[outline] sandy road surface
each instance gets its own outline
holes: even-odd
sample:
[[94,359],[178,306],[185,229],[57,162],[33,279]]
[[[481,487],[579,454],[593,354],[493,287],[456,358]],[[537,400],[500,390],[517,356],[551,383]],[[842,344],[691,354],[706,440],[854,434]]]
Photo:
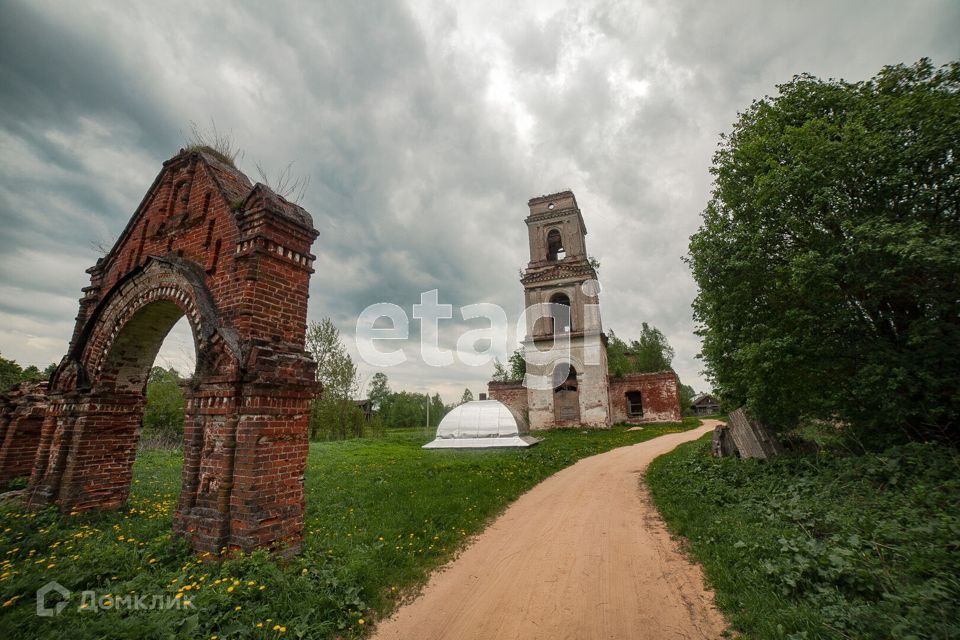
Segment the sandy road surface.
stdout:
[[682,556],[650,502],[638,475],[655,457],[708,432],[717,422],[712,420],[695,430],[662,436],[652,440],[587,458],[553,475],[519,498],[456,559],[431,577],[421,596],[378,625],[374,638],[411,640],[572,639],[719,639],[725,622],[712,605],[712,595],[705,590],[700,569]]

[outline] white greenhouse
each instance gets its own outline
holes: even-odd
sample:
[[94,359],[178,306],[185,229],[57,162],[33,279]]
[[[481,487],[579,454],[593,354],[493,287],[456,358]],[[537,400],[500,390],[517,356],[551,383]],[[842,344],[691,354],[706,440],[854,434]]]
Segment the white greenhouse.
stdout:
[[465,403],[453,409],[443,418],[438,427],[436,438],[422,448],[482,448],[505,447],[527,447],[537,443],[541,439],[528,436],[528,429],[524,420],[516,415],[504,404],[495,400],[479,400]]

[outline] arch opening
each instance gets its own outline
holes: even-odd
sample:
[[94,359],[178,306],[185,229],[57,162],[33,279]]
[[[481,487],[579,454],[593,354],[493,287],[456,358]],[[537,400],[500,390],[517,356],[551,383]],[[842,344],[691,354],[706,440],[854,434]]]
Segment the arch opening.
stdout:
[[569,297],[563,293],[556,293],[550,299],[551,306],[550,329],[550,333],[554,335],[561,333],[567,333],[571,332],[572,328],[571,305]]
[[553,262],[563,260],[566,255],[561,232],[557,229],[551,229],[547,235],[547,260]]
[[[579,422],[580,418],[578,373],[574,365],[569,365],[566,377],[558,382],[554,390],[554,412],[557,423],[573,424]],[[558,367],[554,374],[562,376],[563,371],[567,367]]]

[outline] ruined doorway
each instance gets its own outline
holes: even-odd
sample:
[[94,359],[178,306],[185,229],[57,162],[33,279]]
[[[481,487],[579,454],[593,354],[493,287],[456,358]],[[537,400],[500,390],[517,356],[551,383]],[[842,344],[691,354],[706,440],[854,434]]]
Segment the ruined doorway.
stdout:
[[554,417],[556,424],[578,424],[580,420],[579,389],[576,369],[570,365],[568,376],[554,389]]

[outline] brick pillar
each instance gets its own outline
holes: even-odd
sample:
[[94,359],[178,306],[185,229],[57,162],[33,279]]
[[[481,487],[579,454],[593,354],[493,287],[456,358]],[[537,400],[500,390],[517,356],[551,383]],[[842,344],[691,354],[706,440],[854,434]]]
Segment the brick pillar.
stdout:
[[40,440],[40,433],[48,405],[46,394],[46,383],[25,382],[16,386],[0,397],[0,483],[5,483],[15,478],[27,476],[31,474]]
[[184,461],[181,493],[174,519],[174,532],[190,536],[191,546],[197,551],[215,553],[228,546],[231,523],[230,498],[233,487],[233,472],[237,425],[237,410],[243,403],[242,395],[238,393],[237,385],[228,383],[201,383],[186,394],[186,407],[184,429]]
[[62,511],[81,511],[91,509],[109,509],[121,507],[129,496],[132,471],[144,402],[142,394],[124,393],[94,394],[81,394],[71,402],[56,403],[52,413],[45,421],[41,441],[41,448],[55,453],[42,468],[34,469],[30,501],[36,504],[53,501],[58,503]]

